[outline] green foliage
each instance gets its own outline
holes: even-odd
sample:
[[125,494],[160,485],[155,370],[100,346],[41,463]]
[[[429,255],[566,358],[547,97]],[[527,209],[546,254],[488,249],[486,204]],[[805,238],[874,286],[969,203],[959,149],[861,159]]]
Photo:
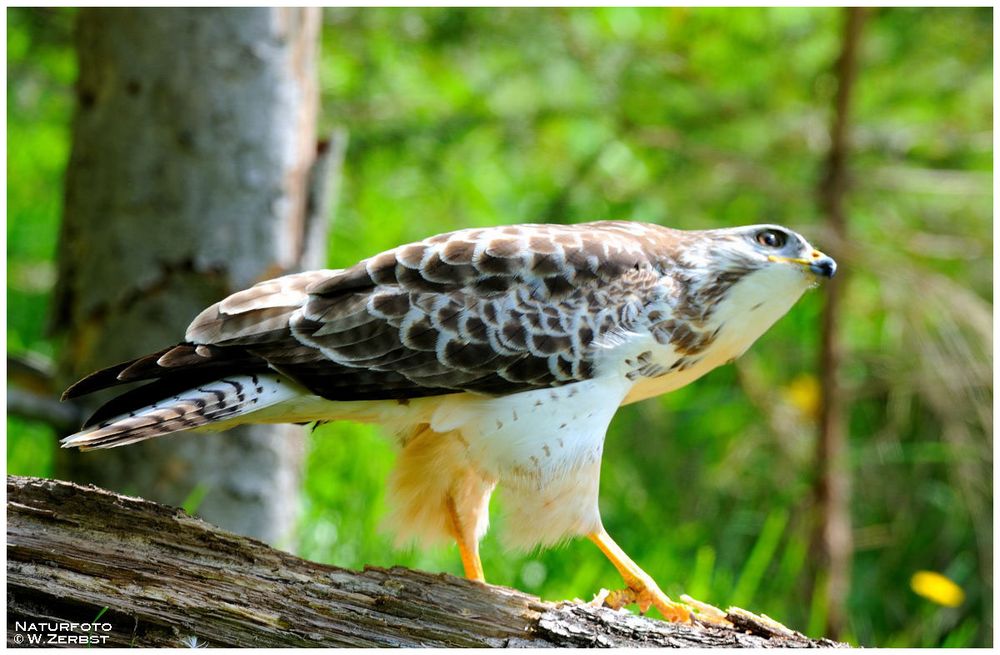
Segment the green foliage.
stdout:
[[53,470],[56,436],[53,430],[47,426],[27,421],[14,417],[9,417],[7,423],[8,428],[7,451],[7,474],[50,477]]
[[51,354],[52,347],[43,336],[50,290],[55,278],[55,253],[62,198],[62,179],[69,152],[70,118],[72,107],[72,86],[76,73],[75,55],[68,43],[73,14],[62,10],[9,11],[7,48],[8,68],[8,140],[7,147],[8,185],[7,244],[8,313],[7,334],[8,350],[16,352],[27,350]]
[[[44,332],[51,291],[55,279],[55,254],[62,195],[62,180],[69,152],[72,87],[76,72],[76,58],[69,41],[73,15],[70,10],[8,11],[7,48],[8,74],[7,117],[7,347],[8,353],[35,352],[51,356],[55,348]],[[54,459],[54,433],[49,427],[7,418],[7,469],[10,474],[50,476]]]
[[[815,197],[826,152],[843,13],[830,9],[445,9],[329,9],[325,15],[321,79],[324,129],[347,126],[351,140],[330,241],[330,265],[342,267],[381,250],[445,230],[515,222],[575,222],[608,218],[653,221],[687,229],[773,221],[800,230],[821,247],[829,240]],[[855,556],[847,636],[858,644],[886,646],[982,646],[991,643],[992,619],[992,17],[990,9],[873,9],[864,30],[851,133],[850,241],[840,248],[842,270],[848,275],[842,372],[848,392]],[[825,579],[810,562],[820,290],[808,295],[737,363],[664,397],[624,408],[615,419],[605,450],[601,506],[607,530],[673,597],[683,593],[718,604],[738,603],[819,635],[826,630]],[[69,36],[69,11],[8,10],[8,350],[54,352],[43,331],[53,277],[62,172],[67,159],[74,64]],[[398,548],[379,528],[386,478],[394,457],[389,442],[376,428],[338,423],[315,430],[308,464],[298,552],[307,557],[349,567],[398,564],[460,574],[455,548]],[[493,502],[500,515],[481,548],[488,579],[554,599],[580,597],[620,584],[612,567],[584,540],[541,553],[508,553],[503,547],[502,496]],[[8,418],[8,471],[38,474],[50,472],[50,436],[38,427]],[[924,569],[943,573],[965,590],[965,602],[955,609],[935,605],[909,590],[910,575]]]

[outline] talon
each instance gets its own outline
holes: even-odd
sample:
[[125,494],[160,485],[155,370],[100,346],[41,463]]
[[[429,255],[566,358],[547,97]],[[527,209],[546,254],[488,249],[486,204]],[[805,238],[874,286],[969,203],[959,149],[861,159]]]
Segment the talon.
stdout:
[[636,580],[630,588],[622,592],[623,598],[627,598],[629,603],[634,603],[638,606],[640,613],[646,615],[651,607],[656,607],[667,621],[686,623],[690,623],[692,615],[689,609],[682,604],[673,601],[661,591],[653,581],[646,582],[641,580]]
[[619,590],[609,590],[601,588],[595,595],[593,599],[588,605],[598,607],[607,607],[617,611],[621,609],[625,606],[635,602],[635,594],[631,589]]
[[606,605],[606,600],[611,593],[608,589],[602,588],[596,593],[591,601],[586,604],[589,606],[598,607],[602,607]]
[[609,606],[616,610],[619,610],[628,605],[636,602],[636,595],[632,589],[626,589],[622,590],[617,590],[610,592],[608,599],[604,602]]
[[653,603],[667,621],[682,623],[692,623],[692,614],[690,610],[682,604],[672,601],[664,594],[660,592],[661,598],[656,599]]

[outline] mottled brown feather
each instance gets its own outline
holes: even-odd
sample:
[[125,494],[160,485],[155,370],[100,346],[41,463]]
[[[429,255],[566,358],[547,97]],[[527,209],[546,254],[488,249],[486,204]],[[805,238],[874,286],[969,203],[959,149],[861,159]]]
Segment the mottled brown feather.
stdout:
[[[592,376],[595,343],[632,326],[663,270],[678,270],[677,251],[692,236],[666,228],[635,223],[606,222],[570,226],[526,225],[466,230],[442,235],[387,251],[341,271],[314,271],[266,281],[207,308],[188,328],[188,344],[103,371],[73,386],[67,393],[73,395],[120,383],[123,371],[129,379],[168,379],[171,387],[185,374],[200,380],[205,371],[276,369],[321,396],[334,400],[404,398],[467,391],[501,394],[574,382]],[[692,335],[662,325],[659,333],[693,352],[701,345],[701,333]],[[680,307],[692,319],[702,319],[702,308]],[[729,279],[722,279],[707,294],[716,299]]]

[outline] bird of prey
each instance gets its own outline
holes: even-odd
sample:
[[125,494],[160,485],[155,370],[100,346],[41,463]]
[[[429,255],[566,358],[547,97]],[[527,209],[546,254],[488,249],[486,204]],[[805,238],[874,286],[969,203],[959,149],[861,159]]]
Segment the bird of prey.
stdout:
[[484,581],[477,544],[488,528],[488,500],[498,484],[504,486],[509,541],[520,547],[547,546],[578,535],[590,538],[620,571],[626,585],[624,601],[656,606],[668,620],[690,621],[689,607],[671,600],[604,530],[598,508],[600,462],[607,427],[619,406],[675,390],[740,355],[822,277],[833,277],[837,264],[794,232],[774,224],[691,232],[635,222],[613,221],[571,225],[533,224],[458,230],[385,251],[345,269],[303,272],[265,281],[222,300],[195,317],[180,344],[91,374],[65,391],[65,398],[137,381],[146,382],[104,404],[78,433],[63,439],[63,447],[111,448],[187,430],[218,430],[240,424],[348,420],[379,423],[394,434],[401,451],[389,483],[390,523],[401,537],[426,542],[454,539],[468,578]]

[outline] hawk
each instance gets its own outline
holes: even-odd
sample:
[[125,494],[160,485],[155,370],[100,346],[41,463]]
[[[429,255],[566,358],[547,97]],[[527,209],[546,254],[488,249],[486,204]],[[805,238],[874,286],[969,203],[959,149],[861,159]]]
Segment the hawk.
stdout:
[[794,232],[774,224],[691,232],[635,222],[598,222],[574,225],[533,224],[458,230],[385,251],[345,269],[308,271],[268,280],[223,299],[197,315],[180,344],[91,374],[65,391],[64,399],[132,382],[146,382],[102,405],[80,432],[63,439],[62,447],[111,448],[187,430],[221,430],[238,424],[350,420],[382,424],[394,435],[401,452],[389,483],[390,523],[402,539],[456,541],[467,578],[484,581],[477,544],[488,528],[488,500],[498,484],[504,486],[510,542],[520,547],[547,546],[578,535],[590,538],[619,570],[627,587],[623,602],[636,602],[644,612],[652,604],[669,620],[689,621],[689,607],[669,599],[603,528],[598,508],[600,463],[607,428],[618,407],[675,390],[739,356],[822,277],[833,277],[837,264]]

